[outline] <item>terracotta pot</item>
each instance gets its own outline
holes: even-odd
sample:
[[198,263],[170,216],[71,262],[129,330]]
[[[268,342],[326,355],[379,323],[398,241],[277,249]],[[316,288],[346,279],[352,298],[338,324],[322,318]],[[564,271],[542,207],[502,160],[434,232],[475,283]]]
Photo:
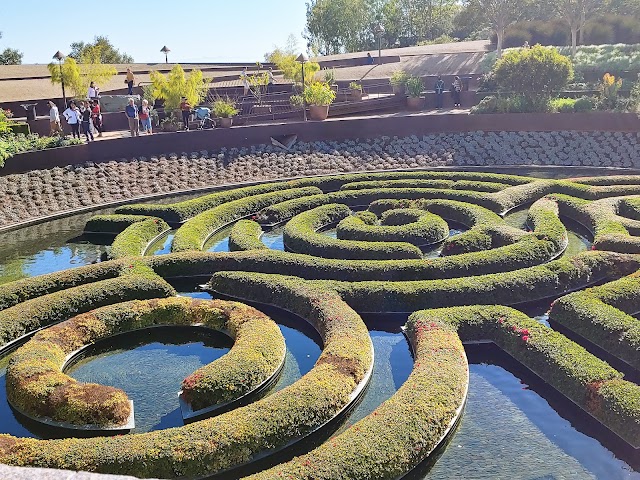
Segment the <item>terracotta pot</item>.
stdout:
[[407,106],[409,110],[413,110],[415,111],[423,109],[425,104],[425,99],[420,97],[407,97]]
[[219,119],[219,123],[221,128],[229,128],[231,127],[233,122],[233,118],[231,117],[224,117],[226,118],[221,118]]
[[309,117],[311,120],[315,120],[322,121],[327,119],[329,107],[328,105],[323,106],[319,105],[310,105],[309,110]]

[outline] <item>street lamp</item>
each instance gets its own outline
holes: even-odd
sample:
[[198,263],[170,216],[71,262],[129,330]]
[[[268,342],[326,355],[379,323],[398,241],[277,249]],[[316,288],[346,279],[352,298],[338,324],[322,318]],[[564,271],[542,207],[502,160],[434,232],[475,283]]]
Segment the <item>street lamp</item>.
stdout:
[[160,51],[161,52],[165,54],[165,63],[168,63],[168,54],[170,51],[170,50],[165,44]]
[[[305,86],[305,81],[304,64],[309,61],[309,59],[307,55],[303,52],[296,59],[296,61],[301,63],[302,71],[302,92],[304,96]],[[304,119],[305,123],[307,119],[306,116],[306,106],[303,105]]]
[[381,44],[382,36],[384,35],[385,31],[385,30],[382,24],[378,23],[375,28],[374,31],[378,39],[379,54],[378,57],[378,64],[381,65]]
[[63,60],[65,56],[59,51],[57,51],[52,58],[58,61],[59,63],[61,82],[63,98],[63,109],[66,109],[67,105],[65,90],[65,86],[63,73],[62,66],[62,60]]

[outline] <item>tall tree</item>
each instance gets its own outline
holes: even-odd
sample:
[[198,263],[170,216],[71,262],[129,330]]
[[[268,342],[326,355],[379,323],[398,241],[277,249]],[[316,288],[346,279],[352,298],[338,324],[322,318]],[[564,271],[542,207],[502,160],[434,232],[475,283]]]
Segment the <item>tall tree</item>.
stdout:
[[556,0],[556,6],[557,12],[567,24],[571,30],[572,56],[575,56],[577,51],[578,35],[588,20],[596,13],[603,8],[603,0]]
[[81,42],[75,42],[71,44],[71,52],[68,56],[81,63],[86,63],[84,58],[98,59],[101,64],[124,64],[133,62],[133,58],[129,55],[125,53],[121,53],[118,49],[114,47],[106,36],[96,36],[93,42],[87,43]]
[[62,83],[63,77],[65,85],[69,87],[76,98],[85,98],[90,82],[93,81],[99,84],[105,83],[117,73],[116,69],[111,66],[98,63],[88,63],[78,64],[74,58],[66,57],[62,67],[62,73],[58,64],[52,62],[48,65],[48,69],[51,75],[51,82],[54,84]]
[[[23,54],[17,50],[11,48],[7,48],[0,53],[0,65],[20,65],[22,62]],[[2,38],[2,32],[0,32],[0,38]]]
[[505,32],[507,27],[521,18],[524,12],[525,0],[471,0],[482,13],[484,17],[494,30],[497,36],[497,53],[498,57],[502,57],[502,52]]
[[373,45],[373,39],[372,25],[375,20],[369,9],[371,5],[367,0],[310,0],[307,4],[307,23],[306,32],[309,43],[318,47],[321,53],[330,54],[361,50]]

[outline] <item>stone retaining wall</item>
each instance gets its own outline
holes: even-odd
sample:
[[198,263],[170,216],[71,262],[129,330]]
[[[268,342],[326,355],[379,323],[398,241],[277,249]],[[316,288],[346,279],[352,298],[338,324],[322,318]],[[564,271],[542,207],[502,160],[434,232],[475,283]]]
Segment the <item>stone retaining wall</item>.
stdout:
[[602,167],[640,168],[640,138],[637,133],[560,131],[556,132],[478,132],[400,137],[381,137],[365,140],[298,142],[289,153],[266,145],[218,150],[214,152],[203,151],[187,155],[170,154],[156,157],[59,167],[0,177],[0,227],[69,210],[156,194],[248,181],[259,181],[302,176],[362,171],[453,166],[555,165]]

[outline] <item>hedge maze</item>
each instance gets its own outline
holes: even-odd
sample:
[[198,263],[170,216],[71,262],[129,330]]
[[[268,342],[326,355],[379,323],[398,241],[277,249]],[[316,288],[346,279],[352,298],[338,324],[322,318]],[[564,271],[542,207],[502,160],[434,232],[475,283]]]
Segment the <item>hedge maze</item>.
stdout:
[[[315,177],[225,190],[169,205],[129,205],[89,220],[85,230],[114,235],[109,261],[0,285],[0,346],[16,344],[7,371],[7,398],[16,409],[37,420],[78,426],[119,427],[131,416],[127,394],[110,386],[79,383],[64,373],[64,365],[77,350],[113,335],[161,325],[200,325],[227,333],[235,340],[231,352],[183,379],[181,398],[194,411],[210,409],[207,418],[177,428],[124,436],[44,440],[0,435],[0,463],[158,477],[199,477],[231,471],[318,434],[360,398],[372,374],[374,351],[362,314],[388,313],[409,315],[403,330],[414,354],[414,368],[406,382],[376,410],[341,433],[290,460],[250,475],[253,479],[398,479],[429,457],[454,429],[463,414],[470,380],[464,342],[492,342],[637,452],[640,447],[640,386],[624,377],[640,368],[640,194],[640,177],[626,176],[549,180],[489,173],[444,171],[408,171]],[[248,395],[278,375],[287,349],[277,324],[260,310],[261,305],[274,306],[310,323],[322,339],[322,352],[314,367],[293,384],[237,409],[215,410]],[[196,300],[177,296],[170,282],[181,278],[207,278],[206,289],[214,295],[235,300]],[[565,254],[570,241],[565,218],[582,224],[593,236],[592,248],[574,255]],[[548,302],[551,328],[524,314],[517,307],[532,301]],[[207,252],[205,246],[215,232],[230,226],[229,252]],[[275,225],[282,225],[285,251],[268,250],[260,237]],[[152,256],[150,246],[170,230],[175,230],[170,254]],[[525,208],[525,225],[514,227],[503,217]],[[597,355],[601,350],[616,358],[618,370]],[[335,227],[335,237],[324,232]]]

